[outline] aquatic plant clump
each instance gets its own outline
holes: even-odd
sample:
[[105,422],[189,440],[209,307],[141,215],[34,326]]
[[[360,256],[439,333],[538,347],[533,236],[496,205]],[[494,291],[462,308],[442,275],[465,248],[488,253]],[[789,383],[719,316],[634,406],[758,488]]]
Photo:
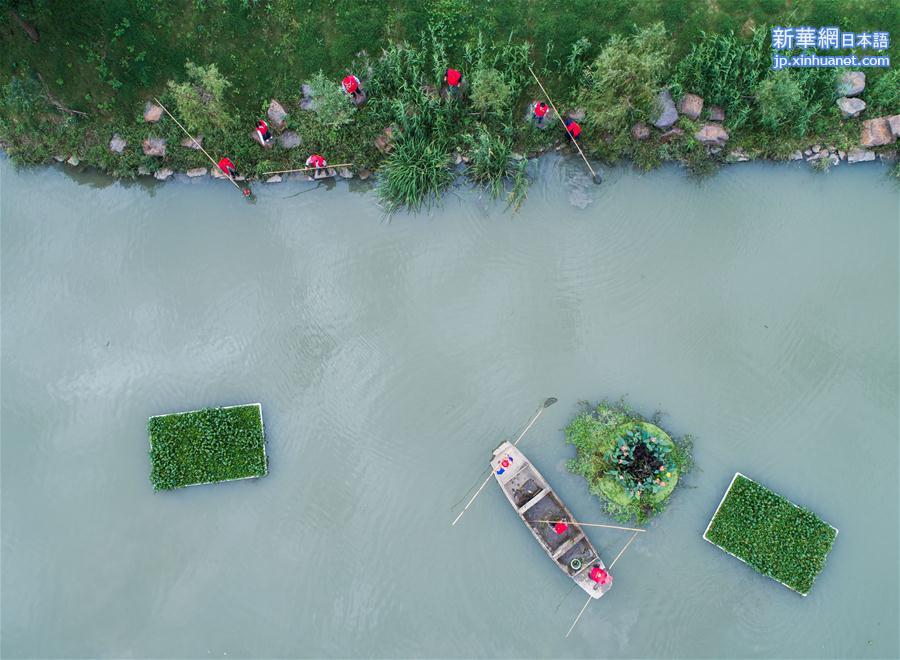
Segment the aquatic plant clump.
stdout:
[[659,438],[642,425],[636,424],[624,432],[604,455],[604,459],[612,466],[605,474],[616,479],[625,490],[629,497],[638,498],[644,493],[656,494],[666,487],[673,477],[677,478],[677,467],[671,455],[672,446]]
[[257,403],[223,408],[214,408],[151,417],[148,422],[151,466],[150,480],[155,490],[170,490],[180,487],[265,476],[267,472],[267,461],[261,405]]
[[648,421],[623,403],[611,404],[605,402],[578,415],[566,428],[566,441],[577,448],[576,458],[569,461],[567,469],[586,478],[591,493],[599,497],[610,514],[622,521],[633,519],[642,522],[662,511],[682,476],[692,467],[691,449],[692,443],[690,436],[674,439],[655,422]]
[[837,529],[826,523],[816,515],[737,472],[702,537],[762,573],[804,596],[810,591],[817,575],[821,572],[838,533]]

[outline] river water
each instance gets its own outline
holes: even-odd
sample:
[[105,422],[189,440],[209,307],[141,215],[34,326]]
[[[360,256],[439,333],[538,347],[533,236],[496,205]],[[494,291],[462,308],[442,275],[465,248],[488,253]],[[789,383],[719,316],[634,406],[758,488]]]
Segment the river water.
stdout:
[[[549,158],[517,215],[461,186],[431,213],[384,218],[365,184],[259,186],[254,204],[222,182],[126,184],[58,168],[19,170],[0,160],[2,229],[2,653],[4,657],[564,656],[569,657],[897,657],[898,652],[898,189],[880,164],[856,165],[817,175],[797,165],[738,164],[699,184],[674,167],[643,175],[615,168],[600,188],[588,184],[577,163]],[[694,434],[697,466],[664,514],[622,555],[610,594],[591,604],[569,639],[563,638],[584,601],[546,557],[491,482],[455,528],[449,524],[485,473],[492,448],[517,433],[546,396],[559,398],[519,445],[582,521],[608,522],[580,478],[567,473],[563,429],[583,401],[622,397],[647,415],[661,409],[670,432]],[[804,599],[703,541],[700,536],[735,471],[741,471],[814,511],[841,530],[825,570]],[[167,412],[258,401],[263,405],[271,473],[264,479],[154,493],[148,480],[147,417]],[[589,534],[608,562],[628,539],[620,532],[596,529]]]

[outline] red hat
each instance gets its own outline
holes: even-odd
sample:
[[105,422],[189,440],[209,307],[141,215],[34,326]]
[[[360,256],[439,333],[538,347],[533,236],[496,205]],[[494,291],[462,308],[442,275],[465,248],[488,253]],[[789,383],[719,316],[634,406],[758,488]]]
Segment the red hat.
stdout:
[[347,93],[351,93],[351,94],[357,90],[359,84],[357,78],[353,75],[347,75],[342,81],[342,85]]
[[447,81],[450,86],[455,86],[459,85],[462,76],[461,72],[455,69],[449,68],[447,70],[446,77]]
[[608,573],[602,568],[598,566],[594,566],[589,573],[589,577],[591,580],[600,584],[605,584],[608,580]]
[[554,525],[554,529],[556,533],[560,535],[564,533],[568,530],[568,526],[565,522],[559,521]]

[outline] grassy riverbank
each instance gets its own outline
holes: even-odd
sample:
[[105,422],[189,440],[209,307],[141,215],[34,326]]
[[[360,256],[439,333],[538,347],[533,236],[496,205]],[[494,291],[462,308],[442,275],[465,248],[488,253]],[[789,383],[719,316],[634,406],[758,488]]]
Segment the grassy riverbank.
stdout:
[[[550,5],[545,2],[441,0],[425,5],[407,0],[322,0],[154,3],[125,1],[68,3],[9,0],[0,19],[3,47],[0,56],[0,140],[16,161],[36,163],[69,156],[118,176],[210,166],[202,153],[178,146],[183,136],[168,118],[149,125],[142,116],[145,102],[155,95],[184,118],[187,104],[183,91],[197,90],[200,100],[189,127],[204,134],[204,147],[216,157],[227,154],[248,174],[301,166],[310,152],[320,152],[332,162],[352,162],[359,168],[382,169],[381,197],[387,208],[421,204],[453,181],[448,169],[458,153],[470,159],[467,176],[496,195],[510,194],[512,203],[521,199],[526,185],[515,156],[552,148],[562,137],[559,127],[538,131],[523,121],[529,101],[541,96],[526,66],[533,65],[562,111],[584,108],[583,146],[591,156],[611,161],[627,157],[646,169],[668,160],[682,160],[697,172],[709,171],[735,151],[754,157],[783,158],[818,142],[845,151],[859,143],[860,119],[843,120],[835,104],[834,69],[771,71],[767,24],[837,26],[850,30],[891,31],[897,24],[889,4],[849,0],[775,0],[648,2],[613,0]],[[334,83],[351,70],[362,78],[371,100],[364,108],[336,107],[326,114],[299,110],[300,87],[321,70]],[[647,139],[635,139],[633,125],[651,121],[659,88],[670,87],[676,100],[689,91],[705,97],[706,111],[695,120],[681,115],[673,135],[654,130]],[[895,70],[868,69],[863,119],[900,112],[900,77]],[[298,132],[304,144],[297,148],[263,149],[248,135],[273,98],[288,111],[285,130]],[[695,138],[713,104],[725,109],[726,149],[710,149]],[[449,65],[461,69],[471,85],[462,101],[445,100],[435,91]],[[140,143],[151,136],[168,140],[164,158],[145,155]],[[394,127],[393,151],[388,155],[374,143],[387,126]],[[113,133],[128,143],[121,155],[109,149]],[[192,80],[186,70],[188,60],[203,68]],[[894,43],[886,53],[897,59]]]

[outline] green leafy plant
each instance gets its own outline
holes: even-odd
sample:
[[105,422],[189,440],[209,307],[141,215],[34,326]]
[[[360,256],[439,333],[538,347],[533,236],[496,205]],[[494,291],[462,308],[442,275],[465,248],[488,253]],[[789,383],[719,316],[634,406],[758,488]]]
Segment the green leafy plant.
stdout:
[[450,159],[445,147],[438,142],[405,134],[398,139],[393,151],[386,160],[382,168],[380,181],[377,190],[377,196],[390,214],[404,206],[414,210],[421,207],[423,203],[439,195],[450,186],[455,177],[449,168]]
[[471,90],[470,99],[473,106],[483,114],[488,112],[501,113],[507,110],[513,97],[513,89],[500,72],[493,68],[482,68],[474,71],[470,77]]
[[667,70],[671,46],[663,24],[657,23],[630,36],[613,35],[590,65],[585,68],[582,85],[577,94],[577,103],[587,111],[584,124],[587,129],[610,135],[613,140],[604,142],[604,146],[612,149],[612,155],[619,155],[630,142],[629,129],[636,121],[649,121],[656,110],[657,97]]
[[169,91],[174,98],[176,109],[181,120],[189,129],[197,131],[215,128],[224,129],[231,123],[230,114],[224,104],[224,93],[231,84],[227,79],[219,73],[217,65],[199,66],[188,60],[185,65],[185,71],[189,80],[181,82],[168,81]]
[[349,95],[345,93],[337,82],[327,76],[320,69],[308,82],[311,91],[311,95],[315,102],[315,113],[323,124],[330,126],[340,126],[350,122],[356,109],[351,100]]
[[888,71],[883,72],[873,79],[865,93],[865,98],[868,104],[867,113],[880,114],[893,114],[900,113],[900,68],[893,68]]
[[470,158],[470,162],[466,172],[469,179],[475,183],[489,190],[493,197],[498,198],[505,192],[508,181],[513,184],[507,195],[507,201],[511,206],[518,207],[527,193],[527,176],[525,172],[525,162],[514,160],[511,143],[502,137],[493,134],[481,126],[475,136],[467,135],[466,144]]
[[677,472],[677,467],[671,455],[672,445],[662,440],[642,425],[636,424],[624,431],[602,458],[611,466],[605,474],[617,480],[631,498],[640,498],[644,492],[657,494],[665,488]]
[[261,407],[258,403],[224,408],[214,408],[150,417],[148,424],[151,466],[150,480],[155,490],[168,490],[186,486],[263,476],[267,475],[267,463]]
[[565,431],[566,442],[576,447],[576,458],[569,461],[567,469],[586,478],[591,493],[599,497],[610,514],[623,521],[633,518],[642,523],[663,510],[666,502],[675,490],[680,478],[690,470],[693,464],[691,456],[692,440],[689,436],[674,439],[656,424],[643,418],[623,402],[616,404],[602,402],[594,409],[587,409],[570,422]]
[[826,559],[837,536],[837,530],[810,511],[794,504],[785,498],[737,472],[704,534],[705,539],[743,561],[761,573],[804,595],[810,591],[816,577],[824,567]]
[[742,40],[733,34],[712,34],[702,33],[699,42],[694,44],[688,54],[677,64],[672,83],[672,92],[677,98],[688,92],[704,96],[705,105],[720,105],[725,111],[727,124],[734,129],[743,125],[750,119],[752,104],[759,83],[765,76],[770,64],[766,41],[766,30],[757,28],[749,42]]

